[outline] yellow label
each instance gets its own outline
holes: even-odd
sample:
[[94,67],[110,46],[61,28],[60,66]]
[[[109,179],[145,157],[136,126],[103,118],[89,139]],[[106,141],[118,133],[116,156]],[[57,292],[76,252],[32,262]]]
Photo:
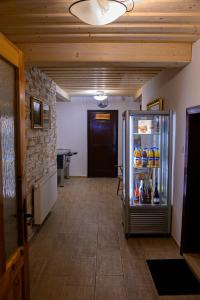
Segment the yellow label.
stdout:
[[96,115],[96,120],[110,120],[110,113],[107,113],[103,114],[99,113],[97,114]]

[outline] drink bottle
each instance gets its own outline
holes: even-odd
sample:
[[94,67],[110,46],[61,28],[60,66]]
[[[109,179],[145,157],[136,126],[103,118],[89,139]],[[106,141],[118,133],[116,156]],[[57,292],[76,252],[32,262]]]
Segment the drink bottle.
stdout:
[[155,164],[154,162],[155,166],[155,167],[159,168],[160,164],[160,155],[159,148],[157,147],[155,147]]
[[152,184],[152,180],[149,180],[147,191],[147,203],[150,204],[152,203],[152,197],[153,191]]
[[141,167],[141,149],[139,147],[135,147],[134,152],[134,167],[136,168]]
[[159,204],[160,202],[158,188],[158,184],[156,180],[155,185],[154,194],[153,203],[155,204]]
[[137,182],[136,185],[134,193],[134,204],[137,205],[139,204],[140,196],[140,191],[139,190]]
[[142,151],[142,158],[141,156],[142,163],[142,167],[147,167],[147,161],[148,163],[147,156],[147,148],[144,148]]
[[153,167],[154,163],[154,152],[152,148],[149,148],[148,151],[147,155],[148,157],[148,167],[151,167],[149,168]]
[[141,180],[140,182],[140,186],[139,190],[140,194],[140,203],[142,204],[146,204],[147,199],[147,195],[146,188],[144,182],[144,180]]

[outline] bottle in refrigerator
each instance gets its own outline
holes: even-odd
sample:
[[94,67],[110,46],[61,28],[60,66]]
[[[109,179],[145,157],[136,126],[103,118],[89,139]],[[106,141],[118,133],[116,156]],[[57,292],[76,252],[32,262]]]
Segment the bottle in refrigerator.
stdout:
[[138,185],[136,182],[134,193],[134,205],[138,205],[139,204],[140,196],[140,191],[139,190]]
[[155,185],[154,194],[153,203],[156,204],[160,204],[160,196],[158,190],[158,184],[156,180]]
[[141,167],[142,163],[141,162],[141,149],[139,147],[135,147],[134,152],[134,167],[136,168]]
[[150,179],[148,183],[147,192],[147,203],[150,204],[152,203],[153,189],[152,184],[152,180]]
[[142,167],[147,167],[148,160],[147,157],[147,148],[143,148],[141,157]]
[[160,166],[160,152],[158,147],[155,147],[154,150],[154,163],[155,167],[159,168]]
[[149,148],[147,152],[148,163],[148,167],[151,168],[154,166],[154,152],[152,148]]
[[140,180],[140,185],[139,189],[140,197],[140,203],[142,204],[146,204],[147,194],[146,187],[144,181],[145,180]]

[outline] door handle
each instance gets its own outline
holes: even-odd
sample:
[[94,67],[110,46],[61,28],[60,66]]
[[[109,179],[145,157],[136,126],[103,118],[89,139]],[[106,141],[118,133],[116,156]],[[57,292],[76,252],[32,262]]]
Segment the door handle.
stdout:
[[24,216],[25,222],[27,222],[27,225],[31,225],[33,221],[33,215],[29,213],[25,213]]

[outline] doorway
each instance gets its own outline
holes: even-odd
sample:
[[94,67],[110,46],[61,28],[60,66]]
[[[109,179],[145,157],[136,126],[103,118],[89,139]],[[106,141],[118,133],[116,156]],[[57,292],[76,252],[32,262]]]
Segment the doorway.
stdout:
[[116,166],[118,162],[118,110],[108,110],[104,111],[100,110],[95,111],[90,109],[88,112],[88,173],[88,177],[117,177],[117,171],[118,171]]
[[200,198],[199,200],[200,192],[200,152],[200,144],[198,138],[198,134],[200,131],[200,106],[196,106],[198,107],[188,108],[186,112],[186,134],[185,157],[185,169],[183,205],[182,229],[181,244],[181,253],[200,253],[200,240],[199,236],[200,220]]

